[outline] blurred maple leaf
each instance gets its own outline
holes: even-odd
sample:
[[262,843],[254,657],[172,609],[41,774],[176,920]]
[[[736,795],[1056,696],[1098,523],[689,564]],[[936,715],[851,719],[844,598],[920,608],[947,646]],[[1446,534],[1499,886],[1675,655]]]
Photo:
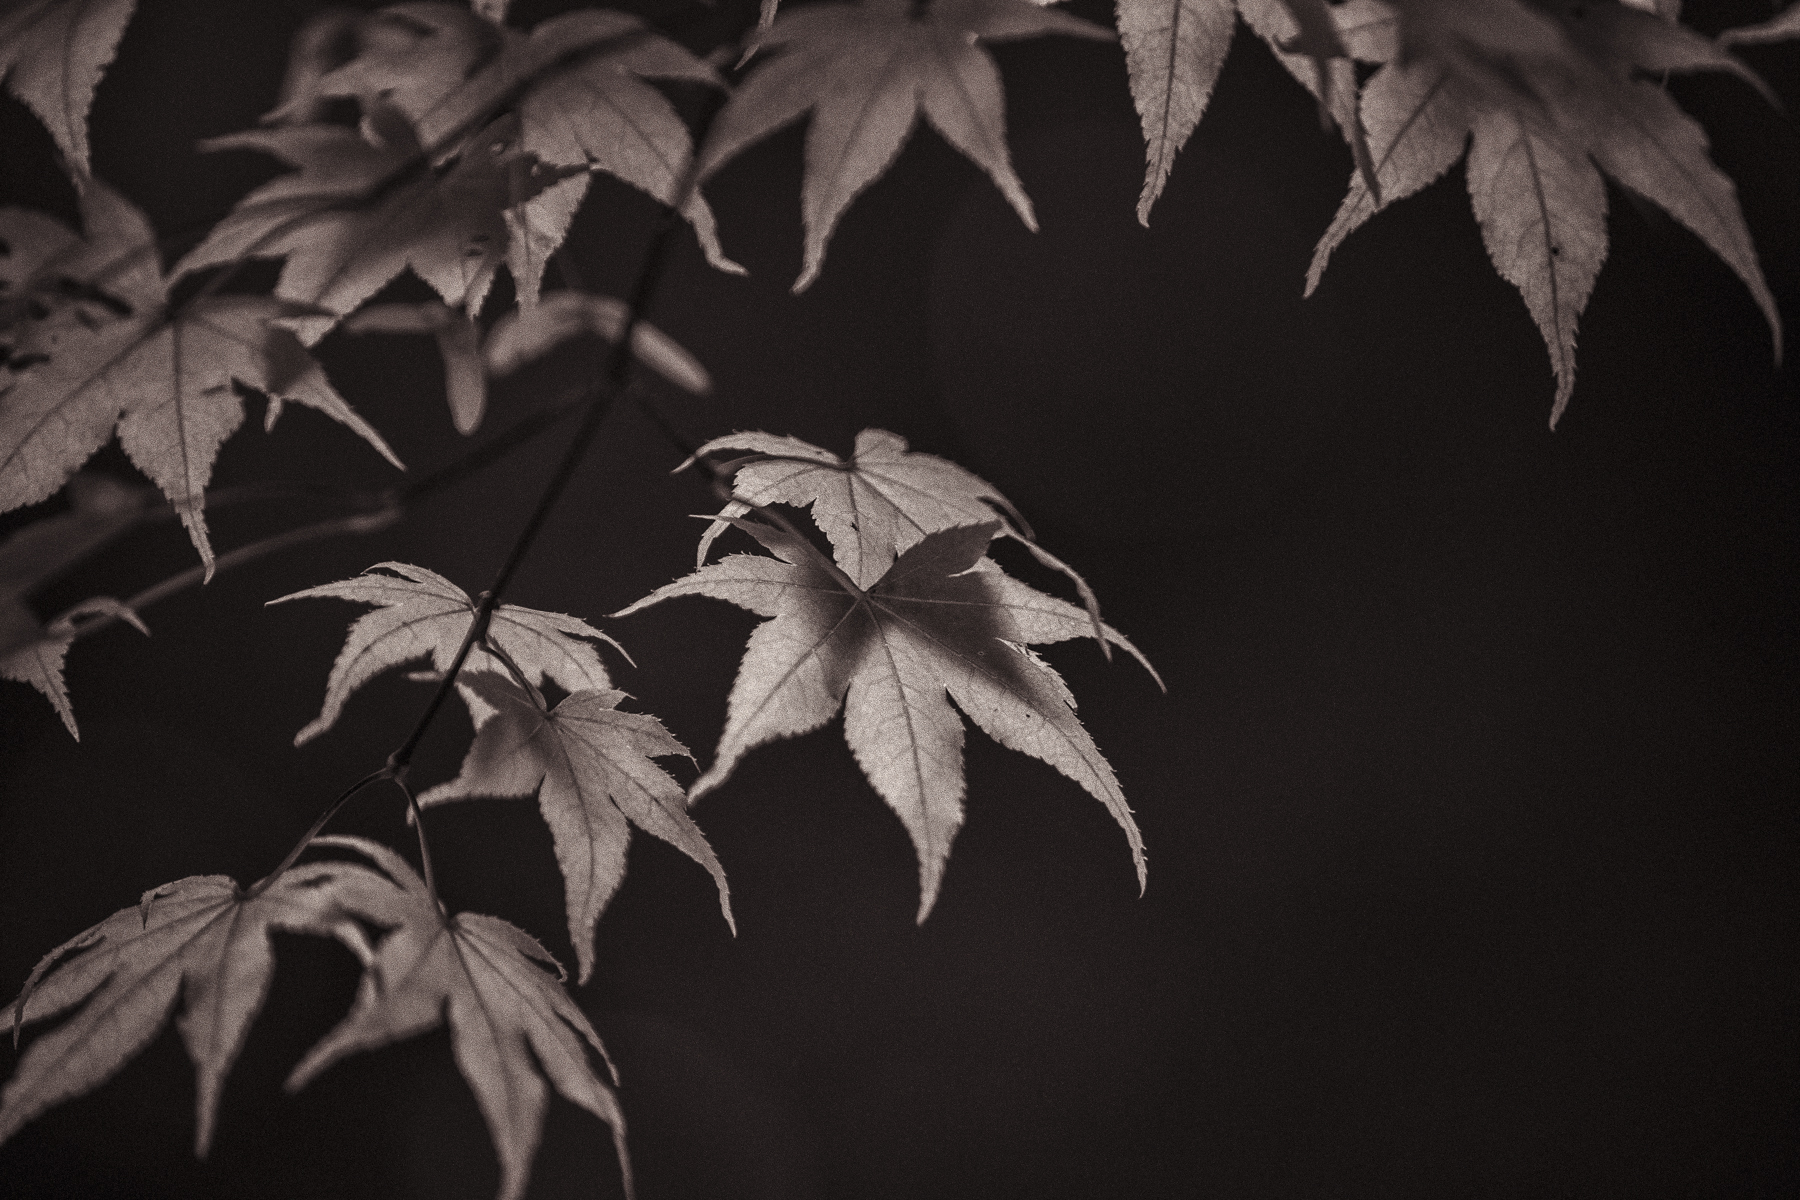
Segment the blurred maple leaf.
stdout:
[[95,90],[112,59],[134,9],[136,0],[19,0],[0,13],[0,73],[9,91],[45,123],[79,186],[90,174],[87,122]]
[[1718,45],[1658,15],[1609,0],[1395,0],[1383,13],[1373,0],[1358,0],[1372,13],[1348,40],[1360,58],[1386,62],[1363,89],[1362,109],[1385,195],[1378,201],[1357,176],[1315,253],[1307,278],[1308,295],[1318,285],[1333,249],[1378,210],[1422,189],[1468,152],[1467,183],[1485,245],[1499,274],[1519,289],[1548,347],[1557,383],[1551,426],[1566,409],[1574,386],[1576,327],[1607,252],[1605,175],[1660,206],[1697,236],[1741,278],[1770,324],[1777,360],[1781,349],[1781,324],[1730,180],[1708,159],[1706,134],[1645,72],[1716,70],[1735,74],[1767,94],[1759,79]]
[[717,117],[700,154],[700,176],[706,178],[752,144],[810,112],[802,190],[805,263],[792,291],[802,292],[818,277],[832,232],[854,197],[890,169],[920,115],[947,141],[986,172],[1030,230],[1037,230],[1032,205],[1011,165],[1005,138],[1004,96],[997,66],[981,45],[1054,33],[1110,41],[1112,32],[1075,17],[1018,0],[937,0],[921,13],[912,0],[863,0],[856,4],[818,4],[783,13],[770,27],[751,36],[755,47],[779,51],[750,74]]
[[[379,435],[332,389],[322,369],[290,331],[271,322],[306,317],[313,309],[278,299],[246,295],[202,295],[173,307],[168,302],[169,281],[159,270],[155,234],[141,212],[99,180],[90,180],[80,196],[86,241],[64,232],[54,253],[31,261],[17,290],[9,365],[0,373],[0,511],[36,502],[52,494],[117,429],[124,450],[173,504],[210,574],[214,562],[203,513],[204,493],[219,446],[241,425],[244,411],[233,381],[267,394],[266,426],[272,428],[286,400],[311,406],[354,430],[397,467],[401,465]],[[43,227],[45,218],[0,211],[0,238],[18,245]],[[39,312],[52,292],[56,303]]]

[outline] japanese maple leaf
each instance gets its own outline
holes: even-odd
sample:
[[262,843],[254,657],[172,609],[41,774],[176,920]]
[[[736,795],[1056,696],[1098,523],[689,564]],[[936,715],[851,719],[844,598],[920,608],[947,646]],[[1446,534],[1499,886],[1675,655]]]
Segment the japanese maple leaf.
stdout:
[[732,492],[743,500],[730,501],[702,536],[695,565],[703,565],[712,542],[737,518],[749,512],[752,505],[783,504],[811,508],[813,519],[831,542],[837,562],[859,587],[869,587],[891,566],[896,556],[933,530],[994,520],[996,506],[1024,531],[1030,532],[1014,508],[992,485],[954,463],[936,456],[909,451],[906,440],[882,429],[861,430],[849,461],[800,439],[757,432],[742,432],[716,438],[699,447],[689,460],[735,450],[749,455],[728,465],[735,473]]
[[1203,116],[1232,40],[1238,13],[1270,47],[1281,62],[1321,100],[1322,115],[1342,129],[1360,167],[1372,171],[1357,115],[1354,72],[1332,17],[1346,7],[1327,5],[1324,0],[1119,0],[1117,20],[1134,103],[1139,113],[1146,145],[1146,175],[1137,210],[1140,223],[1148,225],[1149,213],[1162,192],[1177,155]]
[[225,876],[193,876],[145,892],[139,904],[120,911],[44,956],[7,1012],[15,1028],[79,1008],[73,1015],[32,1042],[0,1097],[0,1142],[48,1108],[100,1086],[155,1039],[180,1001],[176,1025],[197,1071],[196,1153],[204,1158],[210,1148],[222,1085],[266,997],[275,967],[269,934],[280,930],[338,937],[354,950],[363,951],[361,930],[345,917],[340,902],[346,884],[380,878],[358,863],[320,862],[291,867],[263,891],[244,891]]
[[1708,159],[1706,133],[1656,83],[1636,77],[1640,71],[1726,70],[1759,84],[1748,71],[1713,43],[1657,15],[1609,2],[1528,5],[1516,0],[1404,0],[1384,22],[1372,22],[1359,34],[1360,56],[1387,63],[1363,88],[1363,111],[1385,196],[1378,204],[1358,177],[1315,252],[1307,282],[1308,295],[1317,286],[1332,251],[1379,208],[1417,192],[1468,153],[1467,184],[1485,245],[1499,274],[1518,288],[1549,349],[1557,384],[1550,425],[1560,419],[1574,389],[1576,328],[1607,251],[1604,174],[1659,205],[1712,249],[1743,281],[1769,321],[1779,359],[1781,326],[1731,183]]
[[87,122],[95,89],[112,59],[135,6],[135,0],[15,0],[0,10],[0,72],[10,93],[28,107],[47,127],[77,181],[85,181],[90,172]]
[[626,694],[616,690],[575,692],[546,712],[539,697],[526,694],[514,681],[491,672],[476,672],[463,685],[478,719],[477,733],[458,777],[418,796],[421,807],[478,796],[523,797],[536,793],[565,882],[568,928],[577,955],[579,983],[592,975],[594,925],[624,879],[631,826],[636,826],[681,850],[713,875],[726,921],[735,929],[724,872],[701,831],[687,814],[685,789],[651,760],[661,756],[689,756],[687,751],[653,715],[620,712],[616,707]]
[[59,246],[56,263],[34,266],[34,277],[49,273],[83,285],[90,294],[16,330],[12,367],[0,374],[0,511],[39,501],[53,493],[116,429],[124,450],[173,504],[210,574],[213,558],[203,513],[204,494],[220,444],[242,424],[244,412],[234,381],[269,395],[266,424],[272,428],[286,400],[311,406],[350,427],[398,468],[399,462],[378,434],[350,409],[292,333],[271,323],[310,311],[279,299],[244,295],[209,295],[171,306],[156,254],[154,232],[138,209],[96,179],[80,195],[86,243]]
[[735,473],[734,496],[702,536],[695,563],[703,566],[712,543],[731,521],[758,506],[775,503],[812,508],[813,519],[827,535],[837,561],[859,586],[869,586],[890,566],[896,556],[928,533],[956,525],[985,522],[1002,513],[1007,531],[1040,562],[1071,579],[1089,612],[1093,634],[1110,660],[1110,648],[1100,633],[1100,604],[1088,583],[1074,568],[1037,544],[1023,517],[995,487],[945,458],[910,451],[905,440],[885,430],[867,429],[859,433],[851,459],[846,461],[826,450],[795,438],[756,433],[738,433],[711,440],[688,460],[728,450],[746,450],[752,453],[716,469]]
[[[590,1050],[604,1061],[605,1051],[590,1023],[558,981],[566,977],[552,956],[528,934],[498,917],[476,914],[443,915],[417,875],[390,849],[358,839],[320,838],[318,844],[353,845],[376,861],[393,882],[366,887],[356,900],[357,916],[388,928],[373,954],[351,1013],[298,1063],[285,1086],[295,1092],[343,1057],[447,1026],[456,1064],[471,1089],[492,1138],[500,1162],[499,1200],[518,1200],[523,1195],[547,1110],[550,1086],[610,1126],[628,1197],[633,1194],[624,1121],[613,1092],[592,1066]],[[538,964],[556,967],[554,978]]]
[[[675,596],[702,595],[728,601],[770,619],[754,631],[728,701],[727,721],[711,766],[689,790],[692,801],[723,785],[745,753],[767,742],[817,729],[843,709],[847,742],[867,778],[906,826],[921,865],[920,922],[934,905],[947,855],[963,816],[963,726],[955,705],[995,741],[1045,761],[1099,799],[1126,833],[1142,889],[1145,873],[1142,840],[1112,770],[1074,714],[1074,700],[1059,676],[1026,646],[1086,636],[1092,627],[1085,612],[1007,577],[982,554],[1000,525],[994,521],[933,532],[916,542],[865,591],[804,541],[779,530],[746,521],[739,523],[778,558],[735,554],[663,587],[616,615],[625,616]],[[1105,626],[1104,636],[1149,666],[1124,636]]]
[[[267,602],[271,605],[304,598],[330,597],[379,606],[354,622],[330,674],[321,715],[297,733],[294,744],[300,745],[333,726],[350,694],[383,670],[426,656],[440,673],[449,669],[477,611],[477,604],[461,588],[426,568],[384,561],[352,579],[307,589]],[[503,603],[493,613],[485,639],[489,648],[474,646],[467,667],[474,670],[506,671],[506,661],[493,656],[502,653],[536,687],[548,678],[568,692],[609,689],[610,679],[591,640],[604,641],[624,654],[622,646],[578,618]]]
[[83,621],[96,616],[115,616],[148,633],[136,614],[115,599],[96,596],[43,625],[26,602],[28,596],[135,524],[143,510],[146,491],[105,477],[82,473],[70,480],[71,510],[47,517],[17,530],[0,543],[0,677],[32,685],[52,703],[72,737],[80,737],[62,672],[67,651]]
[[376,105],[362,132],[338,125],[302,125],[240,132],[205,141],[203,150],[251,149],[269,153],[300,169],[252,190],[177,267],[177,274],[252,257],[286,258],[274,295],[326,311],[289,322],[309,345],[408,267],[450,304],[477,313],[512,238],[504,214],[568,174],[517,148],[516,120],[502,117],[445,167],[434,169],[406,117],[396,107]]
[[[483,102],[510,103],[518,120],[518,148],[543,163],[577,169],[504,213],[511,233],[505,256],[524,304],[535,303],[545,263],[563,239],[588,187],[588,170],[602,170],[672,205],[692,152],[688,129],[665,96],[645,80],[679,80],[724,87],[716,72],[677,44],[649,31],[637,17],[591,8],[542,21],[529,35],[506,29],[465,7],[440,2],[395,5],[362,19],[360,52],[349,62],[323,75],[310,90],[318,97],[353,96],[367,108],[376,103],[391,103],[418,125],[420,140],[433,145]],[[719,247],[713,214],[703,198],[692,192],[682,206],[710,262],[722,269],[741,274]]]
[[934,0],[922,13],[912,0],[864,0],[856,4],[819,4],[785,12],[766,30],[754,35],[754,45],[779,51],[750,75],[719,114],[700,154],[702,180],[747,147],[810,112],[802,193],[805,262],[792,290],[800,293],[818,277],[831,234],[852,200],[890,168],[921,114],[936,131],[988,174],[1029,229],[1037,230],[1032,205],[1012,167],[1006,143],[1002,85],[996,64],[980,45],[1056,33],[1105,40],[1113,34],[1084,20],[1017,0]]

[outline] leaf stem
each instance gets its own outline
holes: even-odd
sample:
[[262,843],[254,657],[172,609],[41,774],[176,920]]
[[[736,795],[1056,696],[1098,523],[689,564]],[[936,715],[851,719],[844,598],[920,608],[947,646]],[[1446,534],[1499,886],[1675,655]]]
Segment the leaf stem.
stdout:
[[338,796],[324,811],[274,870],[247,890],[244,899],[253,899],[265,891],[294,863],[312,840],[348,801],[365,787],[389,776],[388,768],[384,767],[363,777]]

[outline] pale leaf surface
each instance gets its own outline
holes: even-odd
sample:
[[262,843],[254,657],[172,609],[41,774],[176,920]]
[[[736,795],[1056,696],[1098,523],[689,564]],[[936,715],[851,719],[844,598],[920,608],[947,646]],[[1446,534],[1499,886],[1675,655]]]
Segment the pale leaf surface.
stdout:
[[857,4],[820,4],[784,13],[755,37],[755,45],[778,52],[752,72],[720,113],[701,152],[700,173],[704,179],[744,149],[810,112],[802,189],[803,269],[792,290],[801,292],[819,276],[829,238],[851,201],[891,167],[921,114],[938,133],[986,172],[1030,230],[1037,229],[1032,207],[1011,164],[1005,137],[1004,100],[998,69],[980,43],[1056,34],[1110,40],[1111,32],[1060,12],[1016,0],[938,0],[917,16],[910,0],[864,0]]
[[[352,624],[344,647],[332,667],[321,715],[295,735],[298,746],[333,726],[350,694],[381,672],[419,658],[429,658],[437,672],[448,671],[476,613],[477,603],[451,581],[424,568],[384,561],[352,579],[307,589],[267,602],[273,604],[304,598],[334,598],[377,606]],[[603,641],[625,654],[615,641],[578,618],[502,603],[492,615],[485,641],[510,659],[535,687],[550,679],[566,692],[610,690],[610,679],[592,641]],[[474,670],[506,671],[505,663],[481,645],[472,648],[467,667]]]
[[[673,203],[692,151],[689,132],[665,96],[645,80],[666,79],[724,86],[714,70],[625,13],[593,9],[568,13],[543,21],[528,34],[504,28],[461,6],[439,2],[396,5],[366,17],[359,29],[359,52],[351,61],[324,75],[314,87],[319,96],[354,96],[367,111],[378,103],[394,104],[417,126],[420,139],[432,148],[482,103],[512,101],[519,128],[518,148],[543,163],[579,169],[504,212],[510,235],[504,255],[524,306],[535,303],[547,259],[562,242],[588,187],[588,170],[603,170],[667,203]],[[713,214],[703,198],[694,193],[683,207],[710,262],[722,270],[742,272],[719,247]]]
[[320,838],[317,844],[352,846],[375,861],[391,880],[369,885],[355,903],[357,915],[388,929],[373,954],[351,1013],[301,1060],[286,1085],[296,1091],[340,1059],[446,1026],[456,1064],[474,1095],[501,1163],[498,1200],[521,1200],[541,1136],[551,1088],[608,1124],[630,1197],[632,1188],[623,1117],[612,1090],[594,1069],[593,1056],[606,1056],[597,1034],[561,984],[562,969],[533,937],[500,918],[468,913],[443,917],[417,875],[391,849],[359,839]]
[[748,457],[736,461],[733,492],[744,501],[730,501],[701,537],[695,565],[703,565],[714,540],[755,505],[783,504],[810,508],[813,519],[830,541],[838,563],[859,587],[871,586],[903,551],[934,530],[994,520],[996,506],[1023,532],[1029,532],[1013,506],[991,484],[947,459],[909,450],[906,440],[882,429],[860,431],[849,460],[796,438],[745,431],[713,439],[696,450],[695,457],[737,451]]
[[87,239],[82,248],[65,251],[53,274],[85,286],[106,299],[75,301],[24,327],[15,348],[30,365],[0,373],[0,511],[36,502],[55,492],[116,430],[124,450],[173,504],[210,573],[213,558],[203,513],[204,494],[220,444],[242,424],[244,409],[233,382],[267,394],[271,425],[287,400],[315,408],[354,430],[395,465],[400,465],[381,438],[331,387],[322,369],[289,331],[271,322],[295,318],[305,311],[279,299],[245,295],[207,295],[170,309],[149,224],[128,201],[93,179],[80,196]]
[[1236,0],[1119,0],[1117,18],[1131,90],[1141,121],[1146,144],[1146,177],[1137,210],[1139,222],[1147,226],[1150,210],[1161,193],[1176,156],[1201,119],[1236,29]]
[[[964,816],[963,727],[951,701],[996,741],[1046,762],[1100,800],[1125,832],[1142,888],[1144,865],[1142,840],[1112,770],[1074,714],[1072,698],[1058,676],[1023,645],[1086,636],[1092,629],[1087,613],[1005,576],[981,556],[1000,524],[994,521],[933,532],[912,545],[867,591],[855,587],[808,543],[765,525],[739,522],[778,558],[735,554],[663,587],[617,615],[623,616],[675,596],[700,595],[725,600],[770,619],[754,631],[729,698],[726,724],[712,764],[689,791],[695,800],[723,784],[745,754],[763,743],[817,729],[843,710],[847,741],[866,777],[904,823],[921,864],[921,922],[935,902],[949,849]],[[1142,659],[1124,636],[1105,626],[1107,640]]]
[[[1695,234],[1738,275],[1769,321],[1777,359],[1782,348],[1779,318],[1731,183],[1710,161],[1705,133],[1644,73],[1708,70],[1731,72],[1767,95],[1760,80],[1720,48],[1665,16],[1614,2],[1525,4],[1522,0],[1397,0],[1398,35],[1352,39],[1363,57],[1391,59],[1363,89],[1362,110],[1386,204],[1411,195],[1450,168],[1470,143],[1468,178],[1473,206],[1495,269],[1518,288],[1547,345],[1557,385],[1550,424],[1560,419],[1574,389],[1576,327],[1607,251],[1603,174],[1656,203]],[[1354,176],[1346,198],[1314,253],[1306,290],[1316,287],[1331,253],[1348,234],[1382,206]]]
[[290,323],[309,345],[408,267],[449,304],[476,313],[508,251],[510,232],[503,212],[534,197],[570,172],[545,165],[517,147],[517,118],[503,117],[476,138],[443,173],[429,170],[422,148],[403,112],[377,104],[375,129],[368,135],[337,125],[303,125],[245,131],[205,141],[203,150],[248,149],[270,154],[299,169],[252,190],[177,267],[177,274],[251,257],[285,258],[275,296],[325,311]]
[[26,105],[47,127],[77,181],[85,182],[90,172],[87,122],[94,93],[113,57],[135,6],[135,0],[20,0],[0,14],[0,72],[9,93]]
[[678,848],[713,875],[726,921],[734,927],[724,871],[700,829],[687,814],[685,790],[652,760],[657,757],[690,755],[654,716],[618,711],[623,691],[574,692],[546,713],[512,679],[479,671],[461,689],[479,694],[477,733],[458,777],[418,796],[421,807],[474,796],[519,797],[536,793],[564,879],[569,933],[577,954],[579,982],[586,983],[592,973],[594,925],[623,880],[632,825]]
[[6,1013],[13,1024],[40,1022],[77,1008],[74,1014],[30,1043],[0,1098],[0,1142],[50,1107],[99,1087],[154,1040],[179,1004],[176,1025],[196,1069],[196,1153],[204,1157],[210,1146],[223,1083],[267,994],[275,964],[269,935],[275,930],[337,937],[360,950],[361,932],[345,918],[340,903],[347,887],[379,878],[358,864],[323,862],[294,866],[258,896],[250,897],[226,876],[194,876],[147,891],[139,904],[122,910],[46,955]]

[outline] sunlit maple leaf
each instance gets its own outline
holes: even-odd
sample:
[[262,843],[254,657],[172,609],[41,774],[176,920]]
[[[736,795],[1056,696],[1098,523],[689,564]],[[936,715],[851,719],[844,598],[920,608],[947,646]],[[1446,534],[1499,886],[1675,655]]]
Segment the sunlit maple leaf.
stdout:
[[[371,957],[352,1012],[297,1064],[286,1086],[296,1091],[343,1057],[447,1026],[456,1065],[474,1094],[501,1164],[498,1200],[520,1200],[542,1132],[551,1087],[610,1126],[628,1197],[633,1193],[623,1117],[611,1088],[595,1071],[589,1051],[605,1060],[605,1050],[591,1025],[561,984],[563,970],[534,938],[501,918],[469,913],[443,916],[418,876],[392,850],[360,839],[320,838],[317,844],[352,846],[376,861],[393,882],[364,888],[355,900],[357,916],[388,929]],[[554,978],[540,964],[556,968]]]
[[[354,622],[330,674],[321,715],[297,733],[294,744],[302,744],[333,726],[351,693],[382,671],[427,656],[439,672],[448,671],[476,613],[478,605],[461,588],[426,568],[386,561],[351,579],[307,589],[267,602],[271,605],[304,598],[334,598],[379,606]],[[505,662],[493,654],[505,654],[534,687],[548,679],[567,692],[609,690],[611,681],[592,641],[602,641],[625,654],[615,641],[578,618],[503,603],[493,613],[483,646],[473,647],[467,667],[475,670],[506,671]]]
[[751,432],[727,435],[704,444],[682,467],[699,457],[734,450],[751,452],[714,469],[734,475],[733,497],[701,537],[695,563],[703,566],[714,539],[754,505],[781,504],[811,508],[813,519],[827,535],[838,563],[859,586],[868,587],[890,566],[896,556],[926,534],[960,524],[980,523],[1002,515],[1007,532],[1041,563],[1066,576],[1075,585],[1089,613],[1095,637],[1110,660],[1109,644],[1100,636],[1099,601],[1084,578],[1069,565],[1037,544],[1023,517],[994,486],[946,459],[910,451],[904,438],[877,428],[859,432],[850,460],[795,438]]
[[[309,89],[319,97],[354,97],[367,109],[380,102],[394,105],[418,126],[420,139],[432,146],[483,100],[509,104],[519,123],[518,149],[543,163],[576,169],[504,214],[511,233],[505,256],[524,304],[535,302],[546,260],[562,242],[588,188],[588,169],[607,172],[666,203],[673,203],[692,150],[688,130],[666,97],[645,80],[664,79],[724,87],[714,69],[625,13],[588,9],[552,17],[526,34],[504,28],[463,6],[445,3],[409,3],[377,11],[359,22],[359,52],[348,62],[321,76]],[[711,207],[695,192],[682,207],[711,263],[727,271],[742,272],[720,249]]]
[[[727,722],[711,766],[689,790],[693,800],[723,785],[745,753],[764,743],[817,729],[843,709],[847,742],[867,778],[906,826],[921,865],[921,922],[935,902],[947,854],[963,817],[963,725],[951,701],[995,741],[1044,761],[1098,798],[1124,830],[1143,886],[1142,840],[1112,770],[1074,714],[1074,700],[1059,676],[1026,646],[1085,636],[1092,630],[1088,614],[1007,576],[982,555],[1000,523],[960,526],[926,535],[864,591],[808,543],[767,525],[742,520],[742,527],[778,557],[734,554],[661,588],[616,615],[625,616],[672,597],[698,594],[728,601],[769,619],[752,634],[728,703]],[[1150,666],[1122,635],[1106,626],[1104,636]]]
[[78,181],[84,181],[90,172],[87,121],[95,90],[112,59],[135,6],[135,0],[17,0],[0,11],[0,71],[8,91],[42,120]]
[[504,117],[473,140],[451,164],[434,170],[404,114],[395,108],[377,106],[365,133],[338,125],[302,125],[239,132],[203,142],[203,150],[256,149],[300,168],[249,193],[176,268],[179,273],[255,257],[285,258],[275,296],[326,310],[326,314],[289,321],[309,345],[409,266],[448,303],[475,314],[507,252],[511,234],[503,214],[567,175],[567,169],[548,167],[517,147],[516,119]]
[[1175,159],[1203,115],[1231,43],[1240,11],[1251,29],[1267,42],[1282,63],[1320,99],[1323,116],[1342,129],[1360,167],[1367,163],[1367,149],[1357,117],[1355,72],[1334,20],[1347,6],[1326,4],[1323,0],[1118,0],[1117,17],[1133,99],[1139,113],[1146,145],[1146,175],[1137,210],[1140,222],[1148,226],[1149,213],[1163,190]]
[[734,473],[733,492],[740,499],[728,503],[702,536],[695,565],[703,565],[713,541],[754,505],[783,504],[810,508],[813,519],[830,541],[838,563],[859,587],[869,587],[889,568],[898,554],[935,530],[994,520],[997,508],[1023,532],[1030,531],[1011,504],[992,485],[947,459],[908,450],[907,440],[879,428],[860,431],[849,460],[797,438],[745,431],[716,438],[699,447],[691,459],[733,451],[747,455],[726,465]]
[[1402,0],[1388,20],[1398,26],[1383,36],[1365,28],[1366,57],[1391,59],[1363,88],[1363,111],[1385,196],[1378,204],[1357,176],[1314,256],[1306,285],[1310,295],[1335,248],[1378,209],[1421,190],[1468,152],[1467,185],[1485,244],[1498,272],[1519,289],[1548,347],[1557,383],[1550,424],[1560,419],[1574,388],[1576,328],[1607,251],[1604,174],[1663,208],[1694,233],[1740,277],[1769,321],[1779,358],[1780,322],[1730,181],[1708,159],[1706,136],[1657,83],[1638,78],[1638,72],[1725,70],[1762,85],[1717,45],[1657,15],[1612,2],[1528,5],[1516,0]]
[[265,424],[272,428],[285,400],[307,405],[350,427],[398,468],[400,464],[380,436],[348,406],[292,333],[272,323],[311,311],[280,300],[250,295],[210,295],[168,305],[168,282],[159,269],[154,232],[138,209],[100,182],[92,179],[80,196],[86,242],[62,244],[55,258],[32,267],[33,280],[51,276],[79,285],[79,298],[15,329],[11,365],[0,377],[0,511],[40,501],[55,491],[117,430],[123,449],[173,504],[210,574],[213,558],[203,513],[204,494],[220,444],[242,424],[244,409],[233,382],[261,391],[270,398]]
[[716,119],[701,151],[700,173],[703,180],[750,145],[810,112],[802,193],[805,262],[792,290],[801,292],[819,276],[828,239],[853,199],[891,167],[921,114],[936,131],[987,173],[1029,229],[1037,230],[1033,208],[1011,164],[1005,138],[1004,99],[998,68],[981,45],[1051,34],[1110,40],[1112,32],[1067,14],[1016,0],[936,0],[921,12],[911,0],[864,0],[857,4],[819,4],[785,12],[766,30],[753,35],[754,45],[778,52],[750,74]]
[[380,880],[373,871],[354,863],[320,862],[292,867],[260,893],[246,892],[225,876],[193,876],[147,891],[139,904],[122,910],[52,951],[41,961],[6,1014],[14,1026],[45,1020],[80,1006],[78,1012],[31,1042],[0,1098],[0,1142],[48,1108],[98,1087],[155,1040],[179,1002],[176,1024],[197,1073],[196,1153],[204,1158],[210,1147],[223,1083],[268,992],[274,969],[270,933],[284,931],[338,937],[354,950],[366,953],[360,928],[346,919],[339,903],[347,882]]
[[619,711],[620,690],[571,693],[546,713],[540,697],[527,695],[513,680],[487,672],[476,672],[462,685],[478,718],[478,730],[458,777],[418,796],[421,807],[471,797],[524,797],[536,793],[565,882],[568,928],[577,955],[579,981],[585,984],[592,972],[594,925],[623,880],[632,824],[676,847],[713,875],[726,921],[735,929],[724,871],[700,829],[687,814],[685,789],[651,760],[663,756],[690,756],[654,716]]

